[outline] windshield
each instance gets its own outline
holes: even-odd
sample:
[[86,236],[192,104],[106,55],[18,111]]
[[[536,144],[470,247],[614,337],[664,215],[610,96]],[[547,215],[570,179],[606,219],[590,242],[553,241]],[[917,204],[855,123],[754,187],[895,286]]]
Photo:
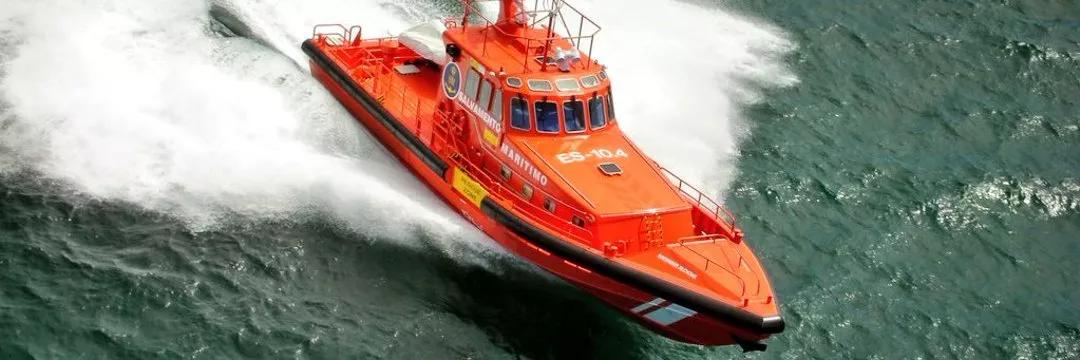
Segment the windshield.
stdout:
[[602,95],[589,99],[589,107],[590,127],[595,130],[603,128],[606,124],[605,112],[603,99]]
[[575,100],[570,101],[563,102],[563,110],[565,122],[565,127],[567,132],[579,132],[585,130],[585,122],[583,105],[581,101]]
[[559,126],[558,109],[556,104],[552,102],[543,101],[536,103],[535,111],[538,131],[549,133],[556,133],[560,130]]
[[530,115],[528,111],[527,102],[521,98],[513,98],[511,101],[511,126],[516,129],[525,130],[530,130],[531,126]]

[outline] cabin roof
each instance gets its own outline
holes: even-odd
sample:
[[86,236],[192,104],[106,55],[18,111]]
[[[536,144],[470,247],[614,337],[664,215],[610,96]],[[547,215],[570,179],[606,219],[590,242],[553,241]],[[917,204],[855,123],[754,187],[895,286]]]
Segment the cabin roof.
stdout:
[[[538,59],[546,42],[540,39],[548,39],[548,29],[498,26],[469,26],[448,29],[444,34],[445,42],[456,44],[467,54],[489,71],[497,72],[501,69],[509,76],[519,76],[533,79],[546,78],[552,81],[556,78],[571,75],[577,77],[593,74],[603,70],[602,66],[589,58],[586,51],[579,51],[581,62],[571,66],[570,71],[566,72],[560,71],[556,65],[548,65],[546,71],[542,71],[543,66]],[[553,56],[557,47],[566,50],[575,49],[570,41],[556,35],[546,55]]]

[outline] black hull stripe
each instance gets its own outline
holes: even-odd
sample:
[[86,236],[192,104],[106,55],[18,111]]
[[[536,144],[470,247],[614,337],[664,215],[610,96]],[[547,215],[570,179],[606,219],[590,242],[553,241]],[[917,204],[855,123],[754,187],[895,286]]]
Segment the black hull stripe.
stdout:
[[539,247],[549,252],[602,275],[720,320],[748,332],[758,334],[769,334],[783,332],[785,322],[779,317],[766,319],[728,304],[715,301],[695,292],[691,291],[607,259],[575,245],[569,244],[527,223],[486,197],[481,204],[482,211],[502,225]]
[[[783,332],[785,325],[781,317],[765,319],[722,302],[717,302],[702,295],[609,260],[546,233],[519,218],[486,197],[480,205],[485,214],[523,238],[543,249],[600,274],[728,323],[745,331],[758,334],[769,334]],[[443,177],[448,168],[447,164],[395,119],[377,102],[323,54],[309,38],[302,45],[304,52],[324,70],[356,100],[434,171]]]
[[327,73],[349,94],[392,133],[438,175],[443,178],[449,166],[410,131],[406,128],[390,114],[374,99],[339,68],[334,62],[330,61],[322,51],[309,39],[303,42],[302,49],[317,65]]

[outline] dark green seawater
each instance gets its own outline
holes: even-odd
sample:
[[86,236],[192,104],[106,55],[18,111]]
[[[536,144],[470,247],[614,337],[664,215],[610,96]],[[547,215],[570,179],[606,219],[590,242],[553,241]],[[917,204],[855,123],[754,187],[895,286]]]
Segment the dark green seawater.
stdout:
[[[196,358],[577,359],[1080,359],[1080,34],[1080,4],[1075,1],[692,1],[705,12],[744,18],[791,44],[790,50],[749,54],[784,66],[773,78],[797,77],[797,81],[759,81],[756,100],[737,100],[740,136],[734,161],[719,164],[733,175],[722,194],[770,274],[789,326],[761,353],[742,354],[736,347],[706,348],[670,341],[647,331],[579,291],[495,249],[476,233],[428,219],[453,213],[435,209],[430,217],[406,199],[428,196],[373,145],[353,141],[360,133],[331,101],[288,59],[312,22],[339,22],[344,2],[268,4],[256,1],[162,2],[91,1],[82,3],[0,1],[0,290],[0,359]],[[366,5],[408,19],[427,19],[453,9],[446,2]],[[646,74],[625,70],[635,62],[610,57],[617,86],[642,88]],[[667,34],[693,48],[695,36],[745,38],[748,32]],[[323,10],[274,20],[259,19],[254,8],[292,14],[309,5]],[[299,105],[300,125],[319,123],[322,128],[298,130],[277,115]],[[659,18],[650,27],[674,29],[678,18]],[[273,27],[300,28],[297,36],[273,36]],[[394,197],[378,183],[404,186],[405,195]],[[608,20],[641,13],[614,8]],[[693,9],[691,5],[657,2],[659,8]],[[644,106],[623,100],[622,109]]]

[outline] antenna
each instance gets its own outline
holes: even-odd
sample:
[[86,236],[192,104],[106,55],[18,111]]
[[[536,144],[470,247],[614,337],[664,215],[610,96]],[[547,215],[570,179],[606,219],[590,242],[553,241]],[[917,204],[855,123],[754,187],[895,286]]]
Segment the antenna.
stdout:
[[[554,33],[555,20],[558,18],[563,2],[560,0],[554,0],[554,6],[549,11],[549,23],[547,27],[547,32],[545,44],[541,53],[546,55],[549,51]],[[546,71],[548,61],[543,61],[541,71]],[[561,65],[559,69],[563,69]],[[567,70],[562,71],[568,71],[568,67]]]
[[580,51],[574,48],[568,50],[564,50],[560,47],[556,45],[554,59],[560,71],[565,72],[569,72],[571,67],[576,63],[581,63]]
[[496,23],[503,24],[508,24],[516,26],[526,25],[526,20],[525,7],[523,4],[523,0],[500,0],[500,8],[499,17]]

